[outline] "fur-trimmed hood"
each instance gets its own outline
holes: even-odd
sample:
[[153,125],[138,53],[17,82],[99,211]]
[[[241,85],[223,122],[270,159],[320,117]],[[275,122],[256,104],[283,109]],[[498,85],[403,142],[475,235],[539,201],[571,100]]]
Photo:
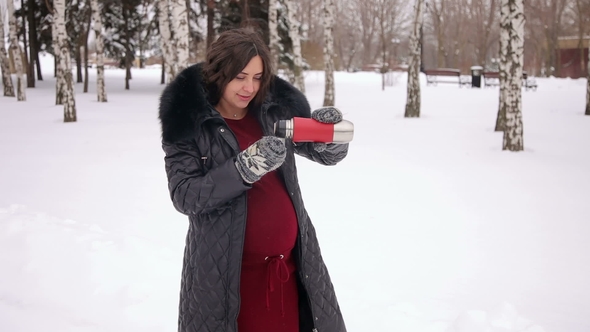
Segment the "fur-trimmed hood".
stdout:
[[[162,128],[162,141],[168,143],[173,143],[193,137],[197,132],[200,121],[206,118],[219,115],[209,103],[207,97],[201,63],[190,66],[182,71],[162,92],[159,105],[159,117]],[[291,116],[310,117],[310,106],[305,96],[292,85],[279,77],[273,76],[270,86],[270,90],[262,107],[266,108],[270,111],[288,112]]]

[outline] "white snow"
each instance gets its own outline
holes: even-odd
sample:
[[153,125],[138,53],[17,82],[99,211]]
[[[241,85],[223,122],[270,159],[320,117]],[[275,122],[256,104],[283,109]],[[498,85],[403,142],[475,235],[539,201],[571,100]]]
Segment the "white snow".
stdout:
[[[397,84],[382,91],[379,73],[336,73],[336,102],[347,118],[355,123],[355,135],[348,157],[336,167],[322,167],[299,157],[298,163],[304,199],[317,231],[349,331],[456,332],[588,332],[590,323],[590,117],[583,115],[586,80],[538,79],[538,92],[523,92],[524,153],[501,152],[502,134],[493,132],[498,102],[498,89],[467,89],[448,84],[422,88],[422,116],[418,119],[403,119],[406,96],[405,74],[397,74]],[[159,68],[132,71],[131,91],[124,91],[124,70],[106,70],[107,104],[96,103],[94,72],[88,94],[82,94],[82,83],[76,86],[78,123],[63,124],[63,108],[55,105],[52,59],[44,58],[44,80],[34,89],[27,89],[27,102],[1,96],[0,100],[0,332],[58,331],[63,332],[175,331],[183,250],[187,219],[173,209],[168,195],[157,115],[158,98],[162,88]],[[305,82],[312,108],[320,107],[323,99],[323,74],[309,71]]]

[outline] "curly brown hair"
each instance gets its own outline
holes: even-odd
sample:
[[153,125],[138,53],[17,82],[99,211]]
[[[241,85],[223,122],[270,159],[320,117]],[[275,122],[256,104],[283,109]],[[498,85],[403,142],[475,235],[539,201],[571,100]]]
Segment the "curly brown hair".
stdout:
[[270,58],[270,52],[267,46],[263,41],[260,35],[252,28],[248,27],[228,30],[220,34],[217,40],[211,44],[210,48],[207,54],[203,70],[204,75],[208,92],[208,100],[213,105],[217,105],[228,83],[236,77],[248,64],[252,58],[258,55],[262,59],[263,65],[263,73],[261,77],[259,91],[249,105],[249,108],[260,106],[266,97],[270,86],[273,70]]

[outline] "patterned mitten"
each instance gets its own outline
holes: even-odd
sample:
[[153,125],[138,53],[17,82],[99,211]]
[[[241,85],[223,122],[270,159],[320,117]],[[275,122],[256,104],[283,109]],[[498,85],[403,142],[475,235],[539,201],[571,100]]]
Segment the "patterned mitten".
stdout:
[[251,184],[257,181],[267,173],[272,171],[281,166],[285,159],[286,155],[285,139],[273,136],[265,136],[251,145],[245,150],[239,153],[236,158],[235,164],[244,181]]
[[[340,122],[343,118],[341,111],[336,108],[332,106],[328,106],[317,109],[312,112],[311,117],[316,120],[323,123],[336,123]],[[327,147],[327,143],[314,143],[313,147],[315,151],[320,152],[325,151]]]
[[312,112],[311,117],[316,120],[323,123],[336,123],[340,122],[343,118],[341,111],[336,108],[331,106],[328,106],[317,109]]

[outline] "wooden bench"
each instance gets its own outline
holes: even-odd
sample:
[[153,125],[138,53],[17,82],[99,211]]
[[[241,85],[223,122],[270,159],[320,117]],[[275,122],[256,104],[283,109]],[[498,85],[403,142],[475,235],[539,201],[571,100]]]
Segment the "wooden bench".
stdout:
[[536,79],[533,77],[528,77],[528,75],[526,71],[523,71],[523,86],[524,86],[526,91],[528,91],[530,89],[534,91],[536,91],[537,87]]
[[[423,70],[426,76],[427,82],[427,86],[431,84],[435,86],[439,83],[452,83],[457,84],[461,87],[466,84],[468,84],[461,76],[460,69],[441,68],[436,69],[429,69]],[[439,80],[440,77],[449,77],[456,78],[456,80]]]
[[[484,81],[485,87],[499,86],[499,72],[485,71],[482,74]],[[523,71],[522,84],[526,91],[530,90],[536,91],[537,86],[538,86],[534,77],[528,77],[528,73],[524,72]]]
[[485,71],[482,74],[484,82],[484,87],[486,88],[488,87],[499,86],[499,72]]

